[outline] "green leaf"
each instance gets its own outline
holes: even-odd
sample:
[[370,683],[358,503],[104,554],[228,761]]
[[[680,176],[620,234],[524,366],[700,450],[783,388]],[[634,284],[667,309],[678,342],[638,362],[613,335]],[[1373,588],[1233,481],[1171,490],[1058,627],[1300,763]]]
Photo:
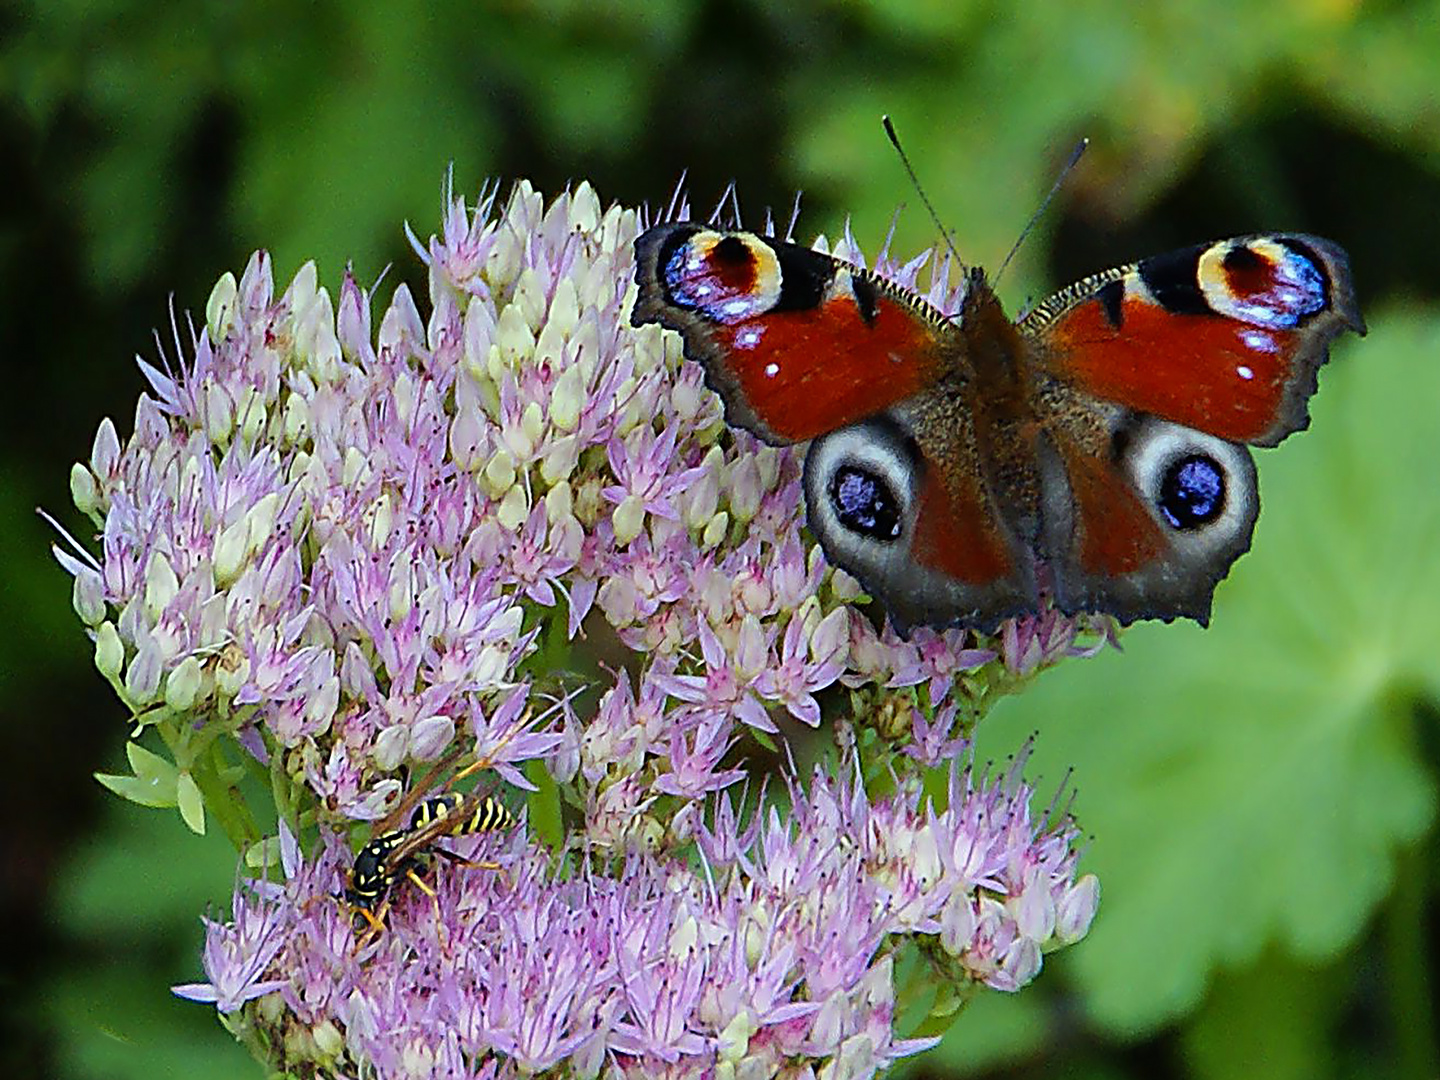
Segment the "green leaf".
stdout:
[[1251,963],[1271,941],[1306,964],[1324,961],[1354,940],[1392,884],[1394,851],[1420,836],[1435,816],[1436,788],[1415,747],[1415,699],[1440,697],[1440,512],[1432,426],[1440,389],[1440,323],[1396,313],[1376,320],[1368,340],[1343,342],[1312,404],[1314,428],[1261,459],[1264,506],[1252,551],[1218,590],[1212,630],[1188,624],[1138,626],[1124,636],[1124,652],[1060,666],[1019,697],[1000,704],[980,730],[981,756],[997,755],[1040,730],[1034,767],[1054,780],[1075,766],[1080,821],[1096,838],[1081,868],[1099,873],[1105,896],[1090,937],[1072,951],[1074,968],[1096,1021],[1120,1032],[1144,1031],[1194,1007],[1216,966]]
[[177,790],[177,801],[181,816],[189,828],[198,835],[205,835],[205,811],[203,798],[199,788],[189,772],[185,771],[179,774]]
[[149,750],[134,741],[128,741],[126,747],[127,759],[136,777],[141,780],[162,785],[174,785],[180,773],[176,765],[168,759]]
[[134,776],[94,773],[96,780],[113,792],[130,801],[146,807],[167,808],[177,806],[179,771],[173,763],[132,741],[126,744],[126,754]]
[[135,777],[117,774],[97,773],[93,774],[98,782],[119,796],[142,806],[154,808],[168,808],[176,805],[176,797],[173,789],[167,794],[158,790],[154,784],[139,780]]
[[244,864],[247,868],[267,872],[282,865],[281,847],[278,836],[267,836],[246,848],[243,857]]
[[[150,1080],[155,1077],[204,1077],[216,1080],[257,1080],[267,1074],[216,1022],[214,1008],[175,999],[151,964],[135,964],[132,958],[108,958],[104,966],[73,967],[46,981],[40,991],[39,1005],[53,1025],[58,1075],[106,1077],[116,1080]],[[193,977],[193,971],[182,970],[178,978]]]
[[184,935],[185,947],[170,945],[170,954],[182,956],[184,966],[174,973],[178,980],[199,978],[198,955],[201,931],[197,916],[209,905],[228,913],[236,880],[236,854],[224,836],[216,832],[198,841],[173,815],[155,815],[107,800],[98,830],[71,849],[57,876],[53,900],[54,918],[64,934],[87,943],[80,955],[91,955],[91,946],[107,948],[124,941],[133,952],[135,936]]
[[218,1024],[214,1008],[181,1000],[168,991],[171,984],[203,980],[200,953],[205,933],[198,913],[228,918],[236,875],[235,853],[219,832],[198,841],[174,816],[151,814],[107,800],[95,833],[65,852],[48,902],[52,923],[64,946],[49,953],[39,977],[16,1002],[31,1023],[46,1031],[55,1053],[54,1075],[120,1078],[162,1077],[259,1077],[265,1074]]

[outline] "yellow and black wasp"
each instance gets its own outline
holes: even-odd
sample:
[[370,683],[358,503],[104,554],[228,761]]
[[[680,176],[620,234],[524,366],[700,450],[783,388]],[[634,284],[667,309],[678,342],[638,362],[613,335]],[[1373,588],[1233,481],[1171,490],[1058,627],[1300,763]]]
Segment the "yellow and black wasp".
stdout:
[[[408,878],[433,898],[435,892],[420,876],[423,858],[432,853],[469,863],[434,844],[439,839],[508,829],[516,822],[513,814],[507,806],[494,797],[477,791],[467,794],[455,791],[426,796],[415,806],[406,827],[382,830],[361,848],[352,865],[344,897],[375,933],[381,929],[390,891],[400,878]],[[404,802],[390,817],[403,816]],[[456,780],[474,770],[473,766],[457,774]],[[415,791],[424,790],[423,783]]]

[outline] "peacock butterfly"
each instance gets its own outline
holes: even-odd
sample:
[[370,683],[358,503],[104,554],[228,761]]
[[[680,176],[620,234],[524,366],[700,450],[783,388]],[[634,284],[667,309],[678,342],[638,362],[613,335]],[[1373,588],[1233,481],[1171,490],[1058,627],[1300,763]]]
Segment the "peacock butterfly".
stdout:
[[650,228],[635,241],[637,295],[631,322],[675,329],[725,403],[727,420],[774,445],[810,441],[803,468],[807,518],[831,562],[854,575],[886,607],[897,627],[958,625],[991,632],[1006,618],[1041,611],[1043,594],[1064,613],[1104,612],[1120,620],[1190,618],[1207,625],[1215,587],[1250,542],[1259,507],[1255,466],[1245,444],[1272,446],[1308,424],[1307,404],[1332,340],[1347,328],[1365,334],[1344,250],[1328,240],[1300,234],[1258,234],[1202,244],[1095,274],[1057,293],[1017,321],[1009,320],[983,270],[968,269],[959,315],[948,318],[917,294],[822,252],[750,233],[675,221]]

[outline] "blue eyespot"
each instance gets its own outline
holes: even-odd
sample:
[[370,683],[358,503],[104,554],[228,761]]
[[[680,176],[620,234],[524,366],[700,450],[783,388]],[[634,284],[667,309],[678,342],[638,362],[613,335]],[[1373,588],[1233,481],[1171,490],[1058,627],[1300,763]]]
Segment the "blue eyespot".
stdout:
[[1225,477],[1220,465],[1211,457],[1195,454],[1177,459],[1166,468],[1158,494],[1157,505],[1164,518],[1172,527],[1182,530],[1196,528],[1210,523],[1220,516],[1225,507]]
[[841,525],[852,532],[873,539],[888,542],[897,539],[902,531],[899,502],[883,479],[875,473],[852,465],[847,465],[835,470],[829,486],[829,494],[833,510]]

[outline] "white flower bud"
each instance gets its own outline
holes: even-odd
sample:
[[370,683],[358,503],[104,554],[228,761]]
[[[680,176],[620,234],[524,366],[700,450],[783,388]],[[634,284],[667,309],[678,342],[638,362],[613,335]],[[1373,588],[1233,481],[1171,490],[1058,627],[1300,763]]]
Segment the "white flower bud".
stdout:
[[452,718],[444,714],[437,714],[418,721],[412,725],[410,733],[411,753],[416,760],[425,761],[435,760],[449,744],[455,734],[455,724]]
[[92,471],[103,482],[114,475],[120,453],[119,439],[113,421],[107,417],[101,421],[94,440],[89,464]]
[[503,309],[498,320],[494,339],[499,351],[501,361],[509,368],[515,368],[529,362],[534,353],[535,339],[522,311],[513,304]]
[[547,522],[552,525],[561,520],[573,516],[574,501],[572,488],[567,480],[561,480],[552,487],[545,495],[545,503]]
[[410,737],[408,725],[402,724],[393,724],[382,730],[376,738],[371,756],[378,769],[388,772],[396,768],[404,758],[409,749]]
[[97,670],[108,679],[114,679],[121,671],[124,660],[124,647],[114,623],[106,620],[98,627],[95,638],[94,661]]
[[233,324],[238,288],[237,282],[233,274],[227,271],[217,281],[206,303],[206,329],[210,341],[217,344],[225,340]]
[[199,659],[193,654],[184,658],[166,677],[164,695],[165,704],[171,709],[177,712],[188,712],[196,701],[203,682],[202,669]]
[[136,654],[125,671],[124,682],[125,693],[130,703],[136,706],[148,705],[156,699],[159,693],[162,670],[161,654],[153,642],[148,639],[139,645]]
[[515,460],[510,451],[502,447],[496,450],[484,468],[483,477],[490,494],[494,497],[501,497],[515,485],[517,477]]
[[496,511],[497,520],[508,530],[516,531],[523,525],[528,515],[530,507],[525,488],[521,485],[515,484],[505,494]]
[[94,476],[86,466],[80,463],[75,463],[70,470],[70,487],[72,502],[81,513],[92,516],[100,509],[101,501],[99,487]]
[[551,299],[546,328],[552,328],[567,339],[572,335],[578,325],[580,312],[578,295],[574,281],[570,277],[560,279]]
[[701,538],[701,544],[704,549],[709,550],[720,544],[728,533],[730,521],[728,512],[720,511],[714,515],[706,525]]
[[225,527],[216,541],[212,555],[212,575],[216,589],[225,589],[237,580],[249,556],[248,542],[249,530],[246,520],[242,518]]
[[262,496],[246,514],[248,549],[253,552],[263,547],[273,534],[278,510],[280,497],[278,492],[273,491]]
[[634,495],[626,495],[612,514],[612,524],[617,545],[626,546],[639,535],[644,526],[646,512],[642,499]]
[[287,445],[296,446],[306,440],[310,434],[309,404],[306,398],[297,394],[289,397],[286,401],[283,414],[284,439]]
[[573,436],[568,435],[561,438],[552,440],[540,465],[541,478],[547,484],[553,485],[571,476],[578,464],[580,449],[579,441]]
[[549,405],[549,415],[552,425],[560,431],[571,432],[577,428],[581,412],[585,403],[584,386],[579,368],[571,365],[562,372],[554,387]]
[[106,611],[102,581],[99,574],[87,568],[83,568],[75,574],[72,589],[72,603],[75,611],[87,626],[96,627],[105,619]]
[[152,621],[158,621],[168,605],[179,591],[179,580],[173,568],[162,552],[156,551],[152,555],[147,565],[145,583],[145,608]]
[[548,307],[544,286],[534,267],[527,267],[520,273],[512,298],[512,308],[520,314],[531,331],[538,331],[543,321],[545,312]]

